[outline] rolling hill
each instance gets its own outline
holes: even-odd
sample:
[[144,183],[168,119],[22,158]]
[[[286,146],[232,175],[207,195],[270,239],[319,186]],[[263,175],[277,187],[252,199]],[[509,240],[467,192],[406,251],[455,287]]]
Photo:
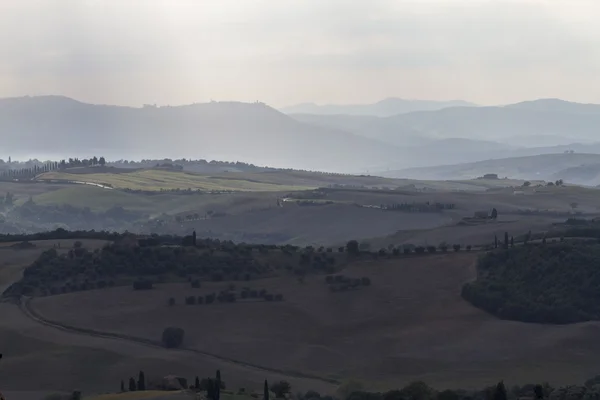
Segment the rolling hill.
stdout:
[[287,114],[295,114],[299,113],[310,114],[329,115],[344,114],[356,116],[378,116],[382,117],[417,111],[432,110],[436,110],[449,107],[466,106],[475,106],[475,104],[460,100],[446,101],[410,100],[398,98],[388,98],[378,102],[370,104],[334,105],[336,104],[320,105],[312,103],[305,103],[282,108],[281,111]]
[[497,173],[501,178],[508,177],[513,179],[544,180],[564,179],[568,182],[584,184],[596,184],[587,181],[584,174],[580,175],[580,179],[575,176],[573,169],[588,165],[597,166],[600,162],[600,154],[560,153],[558,154],[545,154],[541,155],[496,159],[467,163],[420,168],[413,168],[396,171],[389,171],[380,174],[389,177],[398,177],[416,179],[473,179],[489,173]]
[[[455,107],[432,111],[422,111],[403,114],[377,120],[374,124],[369,125],[369,137],[384,137],[390,131],[416,130],[425,136],[433,138],[451,138],[456,137],[507,142],[506,138],[511,138],[510,144],[519,145],[517,137],[535,135],[552,135],[568,137],[572,143],[581,140],[596,140],[598,128],[600,124],[600,112],[595,111],[600,106],[574,103],[557,100],[542,100],[499,107]],[[545,145],[542,140],[538,146]]]
[[395,150],[388,145],[338,129],[306,125],[261,103],[215,102],[173,107],[151,107],[137,108],[88,104],[58,96],[44,96],[0,99],[0,135],[3,139],[4,154],[26,157],[37,154],[64,157],[74,154],[88,154],[90,149],[114,159],[123,158],[128,159],[169,156],[236,160],[285,167],[337,171],[361,170],[396,158]]

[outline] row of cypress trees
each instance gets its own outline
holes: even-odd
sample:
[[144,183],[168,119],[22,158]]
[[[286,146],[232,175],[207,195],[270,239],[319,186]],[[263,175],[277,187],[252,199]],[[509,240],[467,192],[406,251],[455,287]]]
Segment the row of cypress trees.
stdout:
[[[130,377],[129,380],[128,387],[129,391],[141,391],[146,390],[145,379],[145,375],[143,371],[139,372],[137,383],[136,380],[132,377]],[[121,392],[125,392],[125,384],[123,380],[121,382]]]

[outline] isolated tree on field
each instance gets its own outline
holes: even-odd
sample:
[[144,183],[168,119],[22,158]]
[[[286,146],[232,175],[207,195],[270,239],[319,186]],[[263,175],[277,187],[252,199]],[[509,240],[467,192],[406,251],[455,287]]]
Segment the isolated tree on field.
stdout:
[[491,219],[497,219],[498,213],[496,209],[494,208],[493,207],[491,214]]
[[267,380],[265,380],[264,383],[264,387],[263,400],[269,400],[269,389]]
[[121,386],[120,388],[121,392],[125,392],[125,387],[124,382],[125,381],[121,380]]
[[136,391],[136,383],[133,377],[130,377],[129,382],[129,391]]
[[495,389],[494,388],[493,396],[492,400],[507,400],[507,394],[505,386],[502,380],[497,385]]
[[346,249],[349,254],[358,254],[359,252],[359,245],[357,241],[355,240],[351,240],[347,242]]
[[139,374],[137,386],[137,389],[141,391],[145,390],[145,376],[143,371],[140,371]]

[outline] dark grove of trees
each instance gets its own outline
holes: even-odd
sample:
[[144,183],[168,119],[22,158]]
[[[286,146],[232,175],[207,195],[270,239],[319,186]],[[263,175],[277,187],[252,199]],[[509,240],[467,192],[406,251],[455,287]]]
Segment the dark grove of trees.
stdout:
[[123,284],[133,284],[133,288],[138,290],[151,289],[153,283],[168,280],[182,280],[192,276],[212,281],[235,280],[248,280],[252,277],[258,277],[273,271],[267,263],[260,262],[253,254],[252,247],[240,246],[231,243],[208,239],[198,240],[198,247],[162,246],[160,237],[155,238],[156,246],[139,247],[136,236],[130,236],[92,252],[82,247],[74,248],[66,253],[61,254],[54,248],[46,251],[31,265],[25,269],[22,279],[7,290],[11,295],[32,294],[50,295],[110,286],[119,280]]
[[478,277],[476,281],[465,285],[462,291],[462,296],[474,305],[501,318],[526,322],[563,324],[600,319],[600,271],[597,267],[600,263],[600,244],[580,241],[554,243],[532,244],[491,252],[481,258],[478,264]]

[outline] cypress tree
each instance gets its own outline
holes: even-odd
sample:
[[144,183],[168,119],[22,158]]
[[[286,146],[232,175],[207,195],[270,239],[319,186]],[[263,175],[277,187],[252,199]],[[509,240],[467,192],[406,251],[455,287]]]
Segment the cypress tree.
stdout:
[[194,229],[192,236],[193,246],[196,246],[196,241],[197,237],[196,232]]
[[130,377],[129,382],[129,391],[136,391],[136,383],[133,377]]
[[214,389],[215,395],[214,400],[220,400],[221,380],[221,375],[220,370],[217,370],[216,374],[215,391]]
[[534,387],[535,400],[542,400],[544,397],[544,391],[542,385],[538,384]]
[[510,246],[513,247],[514,247],[514,238],[512,235],[510,238]]
[[267,380],[265,380],[264,383],[264,389],[263,400],[269,400],[269,389]]
[[505,386],[502,380],[497,385],[494,391],[492,400],[507,400],[507,394]]
[[495,235],[494,242],[494,247],[497,248],[498,246],[498,240],[497,235]]
[[125,387],[124,382],[125,381],[121,380],[121,392],[125,392]]
[[214,399],[214,385],[212,379],[209,378],[207,384],[207,398],[215,400]]
[[137,386],[137,389],[141,391],[145,390],[145,379],[144,372],[140,370],[139,374]]

